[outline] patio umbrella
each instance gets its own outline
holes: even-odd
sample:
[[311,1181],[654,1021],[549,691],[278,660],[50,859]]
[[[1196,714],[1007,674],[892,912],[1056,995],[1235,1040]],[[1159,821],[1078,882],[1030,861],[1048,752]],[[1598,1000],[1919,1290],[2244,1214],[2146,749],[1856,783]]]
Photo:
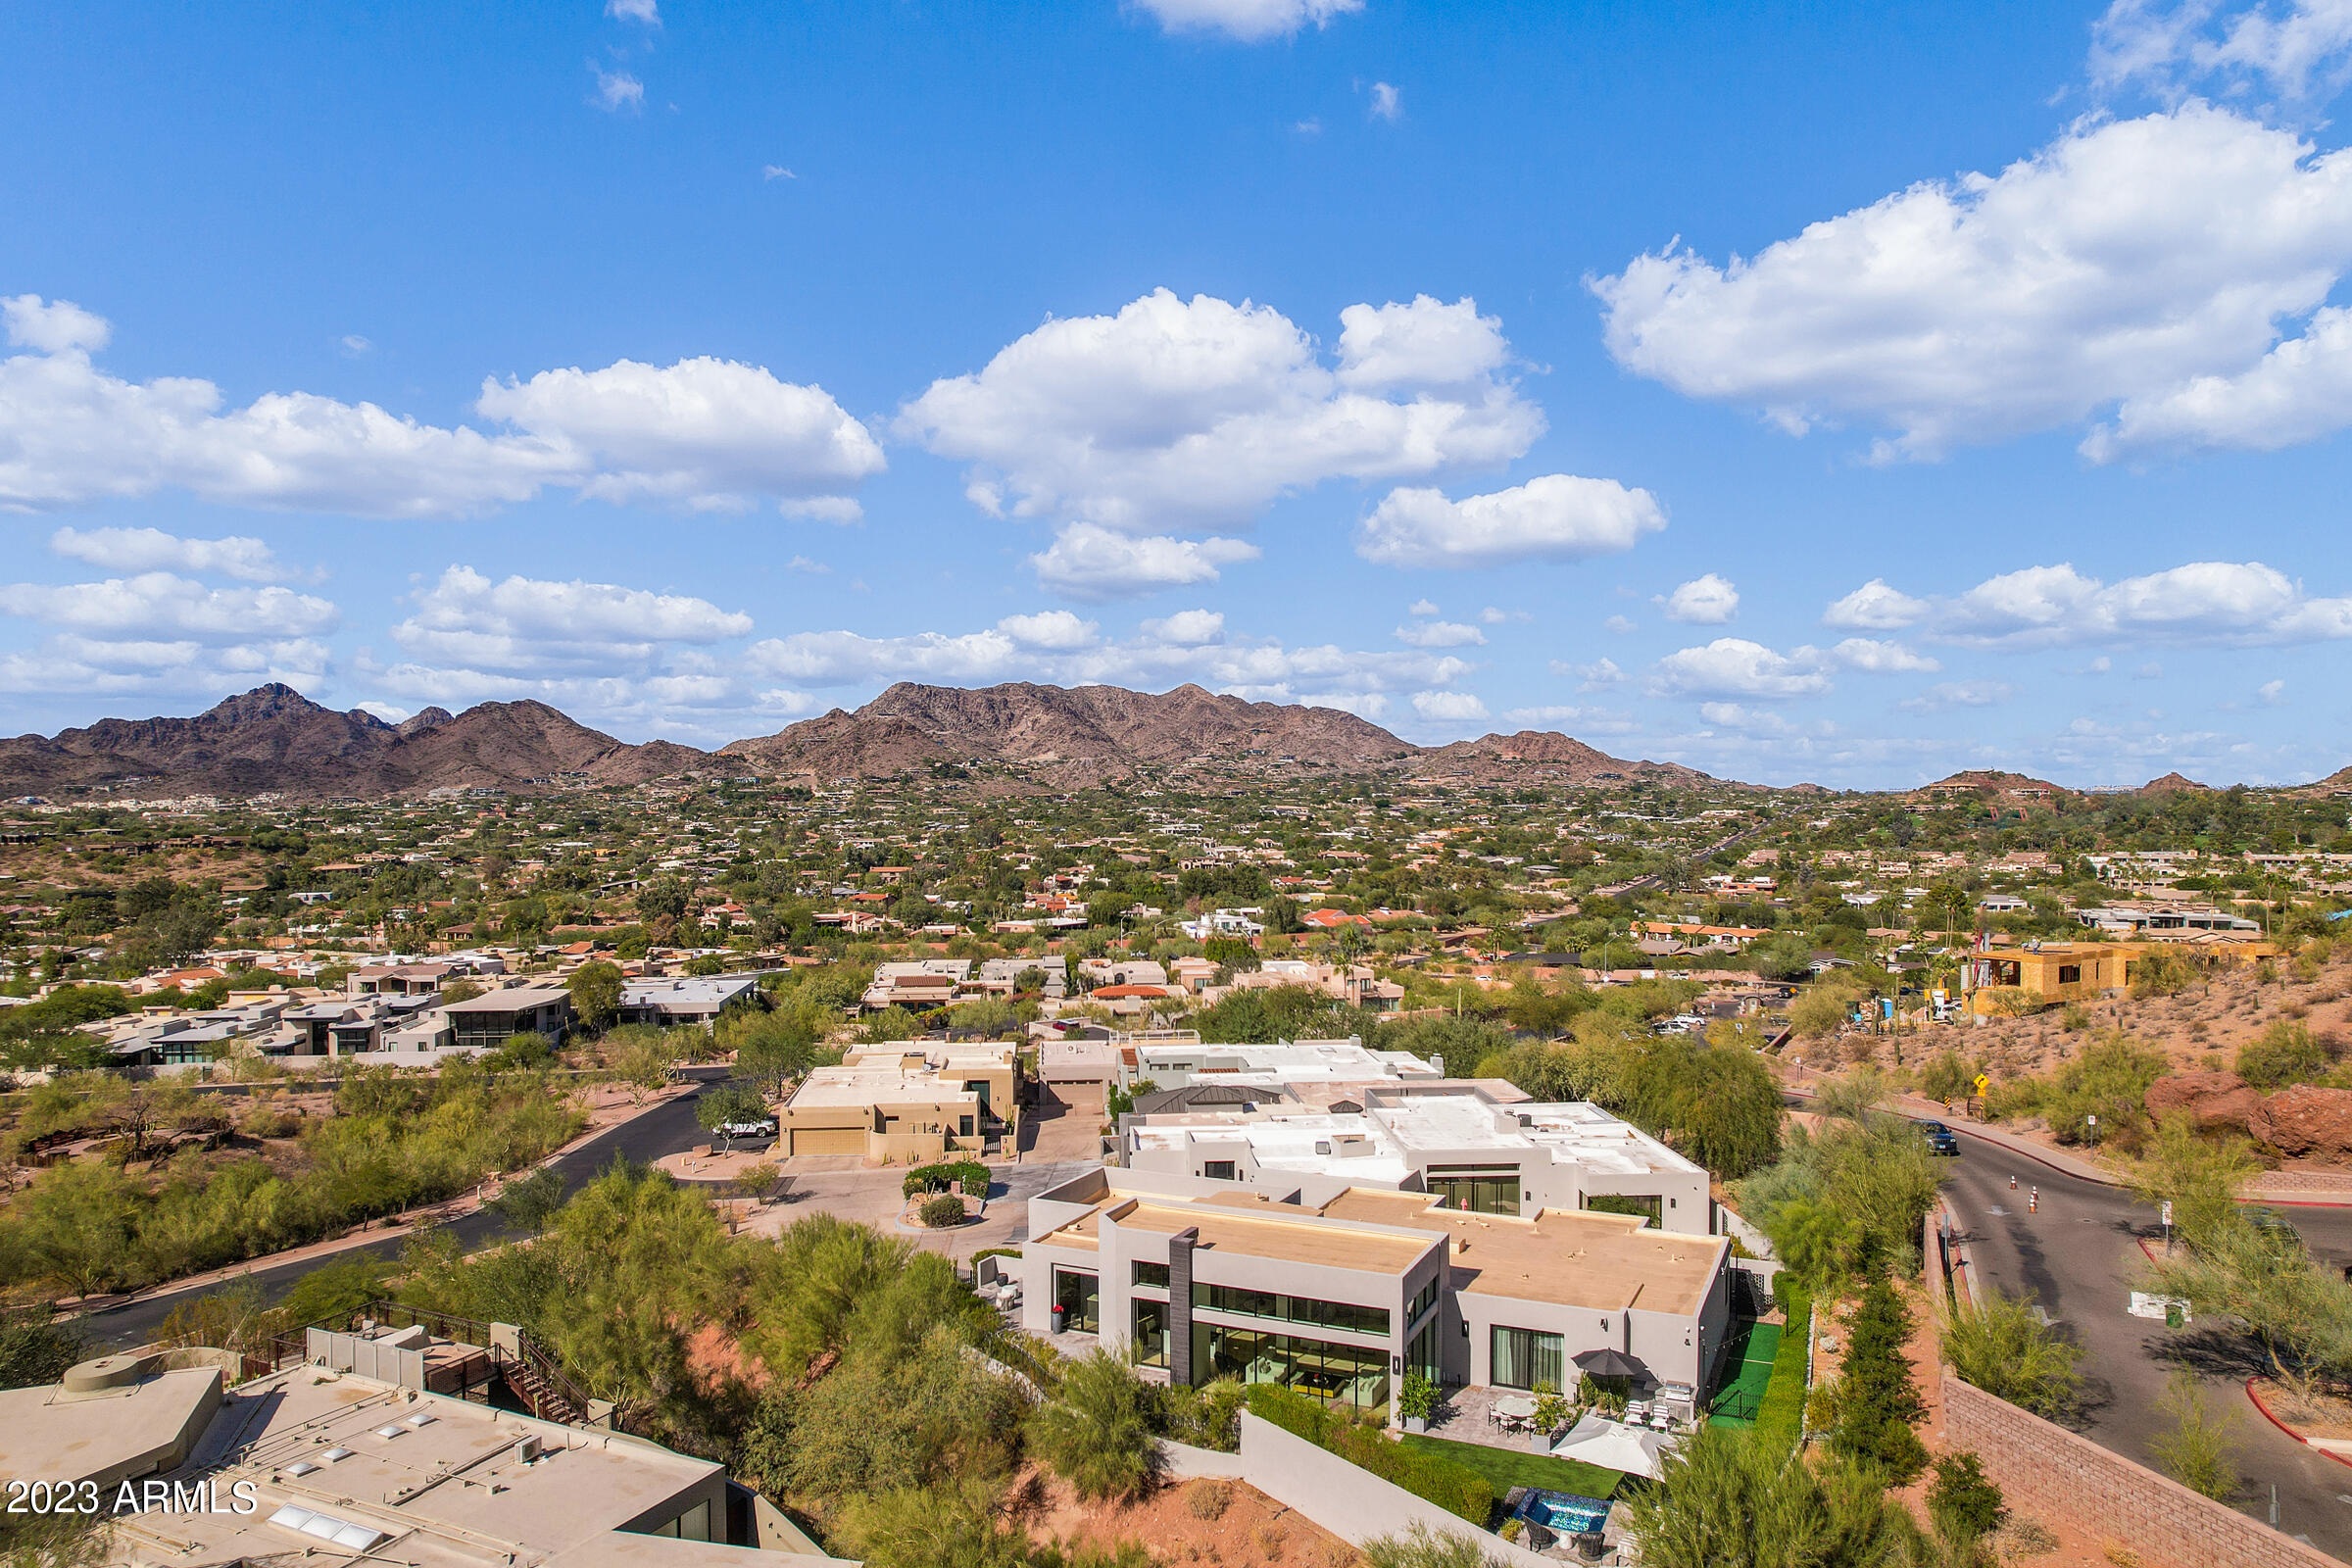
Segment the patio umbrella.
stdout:
[[1574,1363],[1586,1373],[1597,1378],[1638,1378],[1645,1376],[1648,1370],[1642,1361],[1613,1348],[1602,1348],[1573,1356]]
[[1550,1449],[1554,1456],[1573,1459],[1617,1472],[1659,1479],[1663,1469],[1663,1457],[1671,1443],[1666,1435],[1615,1423],[1589,1413]]

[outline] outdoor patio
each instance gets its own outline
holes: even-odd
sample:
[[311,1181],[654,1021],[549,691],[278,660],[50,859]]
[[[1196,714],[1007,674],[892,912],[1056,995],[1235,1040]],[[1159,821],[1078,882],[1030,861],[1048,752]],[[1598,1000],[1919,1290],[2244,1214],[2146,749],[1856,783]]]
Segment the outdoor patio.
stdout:
[[1521,1391],[1479,1386],[1448,1388],[1429,1420],[1429,1435],[1523,1452],[1534,1451],[1523,1420],[1520,1430],[1513,1430],[1495,1405],[1511,1401],[1522,1407],[1532,1405],[1532,1397]]

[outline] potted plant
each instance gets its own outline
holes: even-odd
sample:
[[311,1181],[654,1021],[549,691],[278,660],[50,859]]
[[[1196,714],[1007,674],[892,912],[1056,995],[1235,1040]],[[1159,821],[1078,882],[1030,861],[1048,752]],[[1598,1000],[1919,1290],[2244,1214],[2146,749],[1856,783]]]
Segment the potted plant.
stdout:
[[1403,1430],[1414,1433],[1425,1433],[1429,1419],[1438,1401],[1438,1388],[1430,1381],[1415,1370],[1406,1374],[1401,1383],[1397,1396],[1398,1412]]
[[1531,1446],[1538,1452],[1547,1452],[1559,1429],[1565,1423],[1569,1404],[1556,1388],[1541,1382],[1534,1391],[1536,1406]]

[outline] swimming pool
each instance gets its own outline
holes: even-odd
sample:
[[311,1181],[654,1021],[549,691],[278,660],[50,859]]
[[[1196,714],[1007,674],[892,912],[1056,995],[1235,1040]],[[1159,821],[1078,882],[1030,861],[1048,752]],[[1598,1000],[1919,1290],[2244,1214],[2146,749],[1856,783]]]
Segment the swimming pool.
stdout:
[[1519,1512],[1523,1518],[1564,1535],[1581,1534],[1600,1531],[1612,1505],[1606,1500],[1544,1490],[1533,1490],[1520,1501]]

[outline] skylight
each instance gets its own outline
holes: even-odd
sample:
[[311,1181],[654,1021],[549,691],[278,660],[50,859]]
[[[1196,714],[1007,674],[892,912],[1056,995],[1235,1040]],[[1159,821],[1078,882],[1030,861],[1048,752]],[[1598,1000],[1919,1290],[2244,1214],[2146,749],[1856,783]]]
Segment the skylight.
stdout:
[[353,1551],[368,1551],[387,1538],[387,1534],[368,1525],[354,1523],[329,1515],[289,1504],[278,1508],[270,1518],[270,1524]]

